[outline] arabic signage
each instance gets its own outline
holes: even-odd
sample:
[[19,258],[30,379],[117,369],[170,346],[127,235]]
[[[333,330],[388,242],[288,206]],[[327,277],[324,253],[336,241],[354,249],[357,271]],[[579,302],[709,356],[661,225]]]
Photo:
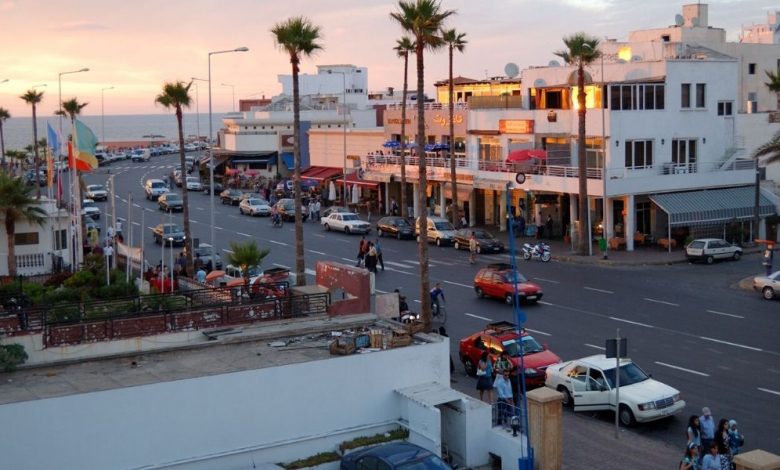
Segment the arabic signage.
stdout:
[[[427,134],[435,137],[436,142],[441,142],[443,136],[449,135],[449,111],[445,106],[440,109],[425,109],[425,126]],[[387,109],[384,114],[385,133],[388,135],[399,135],[402,122],[400,109]],[[455,135],[458,137],[466,137],[467,113],[461,110],[455,110],[452,121],[454,125]],[[407,135],[412,135],[416,132],[417,118],[415,110],[407,110],[407,115],[405,121]]]
[[534,134],[534,120],[499,120],[499,132],[502,134]]
[[474,180],[474,187],[481,189],[487,189],[497,191],[501,191],[506,190],[508,180],[501,180],[483,179],[479,178]]

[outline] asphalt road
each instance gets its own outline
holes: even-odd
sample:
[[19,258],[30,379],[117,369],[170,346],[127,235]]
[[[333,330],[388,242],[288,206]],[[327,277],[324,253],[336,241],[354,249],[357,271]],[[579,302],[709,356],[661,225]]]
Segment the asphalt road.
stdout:
[[[682,414],[674,418],[638,426],[628,431],[683,450],[687,415],[700,412],[703,406],[710,406],[716,419],[725,417],[737,420],[746,438],[746,449],[762,448],[780,454],[780,302],[763,301],[758,294],[736,289],[737,280],[761,271],[758,255],[748,255],[738,262],[724,262],[712,266],[683,264],[669,266],[613,267],[519,261],[522,274],[544,287],[544,301],[526,308],[528,330],[565,360],[603,352],[604,339],[614,336],[618,327],[622,337],[628,337],[629,356],[655,378],[680,390],[688,405]],[[482,255],[476,267],[468,264],[468,252],[430,245],[429,250],[431,283],[441,281],[446,295],[448,314],[447,328],[452,340],[452,355],[457,360],[458,340],[482,327],[489,320],[513,320],[512,308],[498,300],[476,299],[471,283],[480,263],[508,261],[508,255]],[[148,261],[155,263],[160,259],[160,246],[153,243],[150,228],[169,218],[157,209],[157,203],[145,200],[141,183],[147,178],[164,178],[178,162],[178,156],[157,157],[146,163],[119,162],[85,177],[88,183],[106,182],[108,171],[115,175],[117,215],[127,219],[128,194],[133,194],[133,240],[143,239]],[[238,209],[215,201],[217,245],[226,263],[228,241],[253,239],[272,250],[263,265],[294,267],[294,238],[292,222],[273,229],[268,218],[254,218],[240,215]],[[412,310],[420,302],[417,243],[384,238],[382,244],[386,269],[377,275],[376,286],[380,292],[399,288],[408,296]],[[304,231],[307,274],[312,274],[318,260],[354,262],[360,236],[324,232],[318,224],[306,223]],[[194,192],[189,199],[193,236],[209,243],[209,196]],[[474,396],[475,379],[464,376],[462,367],[457,363],[453,386]],[[613,420],[613,414],[601,413],[586,417],[600,427]],[[111,205],[99,202],[104,212],[101,225],[105,224]],[[181,214],[173,214],[172,220],[181,224]],[[145,211],[142,226],[140,208]]]

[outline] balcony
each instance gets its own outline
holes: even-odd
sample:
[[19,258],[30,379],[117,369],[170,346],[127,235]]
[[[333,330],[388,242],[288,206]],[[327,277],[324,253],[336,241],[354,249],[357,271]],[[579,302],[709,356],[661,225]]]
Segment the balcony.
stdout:
[[[422,107],[426,110],[432,110],[437,111],[446,110],[450,109],[448,104],[436,103],[430,102],[432,103],[424,103]],[[460,102],[459,103],[455,103],[454,108],[456,110],[469,110],[469,104]],[[402,104],[398,103],[394,103],[392,104],[388,104],[386,110],[402,110]],[[417,109],[417,103],[408,103],[406,107],[407,111],[413,110]]]
[[522,95],[505,95],[503,96],[473,96],[469,98],[468,104],[471,109],[523,109]]

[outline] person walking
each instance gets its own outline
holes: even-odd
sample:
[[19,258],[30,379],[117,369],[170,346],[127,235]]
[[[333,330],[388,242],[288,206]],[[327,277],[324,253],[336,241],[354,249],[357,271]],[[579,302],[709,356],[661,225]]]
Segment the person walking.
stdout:
[[113,257],[114,251],[113,247],[110,242],[107,242],[104,249],[103,248],[103,253],[106,258],[106,262],[109,269],[113,269]]
[[381,266],[381,270],[384,271],[385,269],[383,261],[383,257],[382,252],[380,241],[377,239],[375,239],[374,246],[377,256],[377,261],[380,266]]
[[391,214],[394,216],[398,216],[399,214],[399,208],[398,204],[395,199],[396,198],[391,198],[390,209]]
[[477,377],[477,382],[476,387],[479,392],[479,399],[485,401],[484,397],[487,393],[487,398],[486,403],[492,403],[493,379],[493,371],[491,362],[487,351],[482,353],[478,364],[476,373]]
[[315,204],[315,216],[317,221],[321,221],[321,203],[319,198],[317,198],[314,204]]
[[473,230],[469,239],[469,249],[470,253],[469,260],[470,264],[475,264],[477,251],[478,246],[476,236]]
[[356,267],[360,267],[363,266],[366,253],[368,252],[368,242],[364,235],[359,242],[359,249],[357,257],[357,262]]
[[553,235],[553,221],[552,216],[548,214],[545,224],[545,230],[548,240],[551,240]]
[[711,410],[707,407],[702,407],[702,414],[699,419],[701,436],[701,444],[704,452],[708,452],[710,443],[715,439],[715,424],[714,419],[711,414]]
[[431,306],[434,315],[438,315],[441,307],[441,302],[446,302],[443,290],[441,288],[441,282],[436,282],[434,286],[430,291]]
[[542,215],[541,211],[539,211],[536,216],[535,220],[536,230],[537,228],[536,237],[537,240],[541,240],[543,236],[544,228]]
[[509,370],[504,370],[497,373],[493,386],[497,394],[497,411],[498,415],[497,420],[497,425],[501,425],[505,419],[509,417],[514,407],[514,403],[512,387],[509,379],[510,375]]
[[699,447],[694,444],[689,444],[686,448],[685,453],[680,463],[679,470],[700,470],[700,454]]
[[370,272],[376,273],[377,272],[376,268],[377,264],[377,253],[375,248],[372,242],[368,242],[368,250],[365,257],[365,265],[366,269]]
[[701,436],[700,423],[699,416],[694,414],[689,417],[688,425],[687,430],[687,446],[695,445],[700,454],[702,450],[701,443]]
[[729,442],[729,446],[732,456],[738,455],[741,451],[741,448],[744,444],[744,437],[738,429],[736,420],[731,419],[728,423]]
[[316,222],[316,202],[312,200],[310,200],[308,207],[308,218],[310,222]]

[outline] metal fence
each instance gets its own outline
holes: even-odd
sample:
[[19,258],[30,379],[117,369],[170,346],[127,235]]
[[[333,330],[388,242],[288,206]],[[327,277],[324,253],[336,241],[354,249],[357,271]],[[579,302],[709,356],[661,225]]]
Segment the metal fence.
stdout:
[[498,401],[492,404],[492,427],[500,427],[510,432],[525,433],[525,423],[526,421],[524,413],[528,412],[521,407],[502,402]]

